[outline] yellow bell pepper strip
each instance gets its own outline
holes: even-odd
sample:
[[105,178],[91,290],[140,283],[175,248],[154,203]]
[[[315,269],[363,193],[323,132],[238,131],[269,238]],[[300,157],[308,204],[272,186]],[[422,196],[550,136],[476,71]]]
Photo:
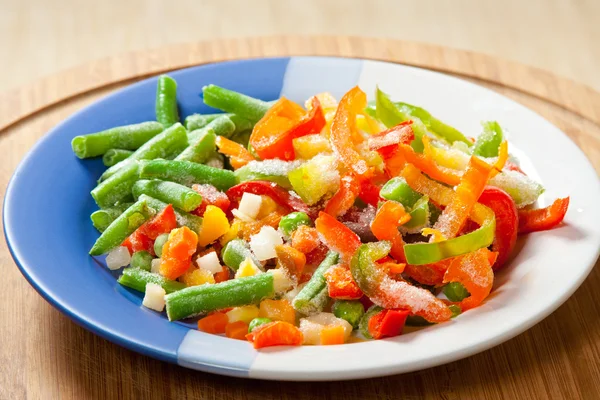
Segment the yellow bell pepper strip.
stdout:
[[[440,242],[434,243],[418,243],[406,244],[404,247],[407,263],[412,265],[431,264],[445,259],[474,251],[492,244],[496,225],[494,211],[476,202],[473,206],[469,216],[471,220],[478,224],[479,228],[467,234]],[[453,190],[424,176],[415,166],[408,164],[402,172],[402,176],[413,189],[428,196],[434,202],[443,206],[449,205],[453,200],[456,194]]]
[[464,225],[474,205],[476,204],[488,181],[492,167],[474,155],[471,159],[468,167],[455,191],[455,195],[450,203],[448,203],[440,216],[432,228],[439,230],[441,234],[447,238],[454,238],[460,231]]
[[233,168],[237,169],[242,167],[248,163],[255,160],[255,159],[245,147],[240,144],[226,138],[222,136],[216,136],[216,145],[220,153],[226,155],[230,157],[230,162]]
[[332,123],[330,139],[332,147],[343,163],[361,179],[365,179],[369,177],[371,173],[366,162],[354,148],[353,135],[356,135],[357,128],[356,123],[356,116],[363,111],[366,105],[366,95],[359,87],[355,87],[342,97],[336,112]]
[[378,210],[371,225],[371,229],[373,233],[378,240],[388,240],[391,244],[391,256],[399,262],[405,262],[404,243],[402,236],[397,228],[410,220],[410,216],[405,210],[401,203],[393,201],[386,201]]
[[407,163],[413,164],[422,171],[432,178],[443,183],[453,186],[460,184],[462,174],[461,172],[440,166],[432,159],[423,154],[420,154],[414,151],[413,147],[403,144],[399,144],[399,148]]
[[561,223],[568,209],[570,197],[565,197],[567,198],[558,199],[550,206],[542,209],[526,210],[519,210],[519,224],[518,231],[520,234],[551,229]]
[[411,285],[407,282],[390,278],[385,271],[376,261],[386,256],[391,248],[391,243],[384,241],[364,244],[359,247],[351,262],[351,273],[360,288],[376,305],[390,309],[408,309],[411,313],[422,317],[431,322],[444,322],[451,318],[452,313],[442,300],[438,299],[430,292],[422,288]]
[[349,260],[354,254],[361,243],[360,238],[351,230],[332,216],[323,212],[319,212],[319,216],[315,221],[315,225],[317,230],[321,235],[323,239],[330,249],[340,254],[341,258],[344,260]]
[[444,283],[453,282],[459,282],[471,294],[458,303],[463,312],[478,306],[489,294],[493,286],[494,274],[490,262],[488,254],[491,252],[485,248],[483,248],[459,257],[454,258],[449,265],[444,277]]

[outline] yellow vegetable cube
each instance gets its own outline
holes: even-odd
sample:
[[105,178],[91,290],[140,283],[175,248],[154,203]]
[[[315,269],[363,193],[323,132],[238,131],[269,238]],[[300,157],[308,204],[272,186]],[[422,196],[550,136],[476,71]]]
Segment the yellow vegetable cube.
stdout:
[[262,200],[260,208],[258,213],[256,216],[255,220],[260,220],[268,215],[274,211],[278,208],[278,205],[271,197],[264,195],[260,197],[262,198]]
[[229,323],[237,322],[238,321],[242,321],[249,324],[252,320],[258,317],[259,313],[259,308],[254,305],[247,305],[249,306],[236,307],[226,313],[228,317]]
[[230,230],[230,225],[224,212],[218,207],[212,205],[208,205],[204,214],[202,226],[198,238],[198,244],[201,246],[205,246],[211,243],[226,233]]
[[242,224],[240,220],[236,218],[235,218],[231,224],[229,229],[220,239],[220,243],[223,247],[224,246],[230,241],[237,238],[241,229]]
[[312,134],[293,139],[293,145],[296,157],[300,159],[308,159],[312,158],[318,154],[323,153],[330,153],[331,149],[330,144],[328,139],[322,135],[318,134]]
[[209,271],[205,269],[195,268],[196,269],[191,269],[181,276],[181,281],[187,286],[196,286],[208,283],[209,284],[214,284],[215,280],[213,274]]
[[235,275],[235,278],[238,278],[252,276],[256,275],[262,272],[249,257],[248,257],[241,263]]
[[283,321],[288,323],[295,324],[296,317],[296,313],[293,307],[288,301],[283,299],[277,300],[265,299],[260,304],[259,317],[269,318],[273,321]]

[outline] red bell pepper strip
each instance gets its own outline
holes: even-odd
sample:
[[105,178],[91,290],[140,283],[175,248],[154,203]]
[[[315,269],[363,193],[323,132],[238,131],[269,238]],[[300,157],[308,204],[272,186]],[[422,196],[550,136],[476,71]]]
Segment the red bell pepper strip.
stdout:
[[199,193],[202,197],[202,203],[194,210],[190,213],[200,216],[203,216],[207,206],[212,205],[218,207],[225,212],[229,211],[230,205],[230,201],[228,197],[225,193],[220,191],[213,186],[209,184],[193,184],[192,189]]
[[147,251],[151,254],[154,254],[153,245],[155,239],[161,234],[170,232],[177,227],[176,216],[173,207],[169,204],[150,220],[143,224],[122,243],[123,246],[127,247],[132,254],[138,251]]
[[296,138],[315,133],[320,133],[323,128],[326,124],[326,121],[322,106],[319,100],[315,95],[311,99],[311,106],[309,110],[292,129],[289,134],[292,140]]
[[388,240],[391,244],[391,254],[397,261],[402,262],[406,261],[404,253],[404,242],[402,236],[397,228],[410,220],[410,216],[405,210],[401,203],[390,201],[386,201],[378,210],[374,219],[370,226],[373,233],[378,240]]
[[457,257],[453,258],[444,276],[444,283],[453,282],[460,282],[471,295],[464,299],[458,304],[463,311],[476,307],[482,303],[484,299],[488,296],[493,286],[494,274],[490,264],[489,251],[485,247],[476,251]]
[[384,161],[385,167],[385,171],[389,179],[398,176],[406,164],[406,160],[404,157],[402,152],[398,146],[391,146],[389,147],[384,147],[378,150],[377,150],[380,155]]
[[134,231],[129,237],[125,239],[121,245],[127,247],[131,255],[132,254],[139,251],[146,251],[153,255],[154,255],[153,240],[144,234],[140,232],[138,227],[138,230]]
[[362,113],[367,104],[365,93],[357,87],[354,87],[342,97],[339,104],[332,122],[330,138],[332,147],[341,160],[355,175],[362,180],[368,178],[371,172],[365,159],[355,150],[352,138],[356,135],[357,130],[356,121],[356,115]]
[[386,337],[392,337],[401,335],[407,318],[409,314],[409,310],[388,310],[384,309],[369,320],[368,327],[369,332],[374,339],[380,339]]
[[350,300],[359,299],[363,296],[363,292],[362,292],[353,278],[348,265],[338,264],[329,268],[323,275],[325,277],[327,284],[329,296],[334,299]]
[[360,238],[351,230],[332,216],[323,212],[319,212],[319,216],[315,221],[316,230],[322,235],[322,238],[331,249],[339,253],[342,259],[349,260],[354,254],[361,244]]
[[408,120],[387,130],[381,132],[371,136],[368,140],[368,145],[370,150],[378,150],[384,148],[388,148],[396,147],[399,143],[410,144],[414,138],[414,133],[411,126],[410,126],[414,121]]
[[358,195],[361,200],[367,204],[374,205],[372,206],[376,207],[382,199],[380,196],[380,186],[376,185],[370,180],[366,180],[361,183],[360,187],[360,191]]
[[547,230],[559,225],[563,221],[569,205],[570,197],[555,200],[553,204],[545,208],[530,210],[519,210],[518,214],[519,218],[519,222],[518,233],[526,233]]
[[273,182],[265,181],[247,181],[239,184],[230,188],[226,193],[231,202],[230,209],[237,208],[243,193],[250,193],[258,195],[265,195],[270,197],[277,203],[287,209],[306,213],[310,218],[316,218],[317,210],[308,206],[298,197],[294,196],[289,192]]
[[504,191],[496,187],[487,186],[479,198],[478,202],[490,208],[494,211],[496,219],[496,225],[494,242],[492,244],[492,250],[498,253],[496,262],[492,264],[494,270],[500,269],[508,259],[516,244],[519,220],[516,206],[512,198]]
[[352,207],[361,190],[359,183],[352,174],[348,174],[340,179],[340,185],[338,191],[327,202],[324,211],[326,213],[336,217],[343,215]]

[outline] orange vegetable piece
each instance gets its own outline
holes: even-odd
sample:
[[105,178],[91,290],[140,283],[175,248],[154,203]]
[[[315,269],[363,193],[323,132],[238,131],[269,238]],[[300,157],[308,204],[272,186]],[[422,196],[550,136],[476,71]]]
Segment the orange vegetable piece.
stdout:
[[252,155],[245,147],[238,143],[228,139],[222,136],[216,136],[216,145],[219,152],[230,157],[230,161],[235,170],[236,169],[246,165],[248,162],[256,160]]
[[404,251],[404,242],[402,236],[397,228],[410,220],[410,216],[405,210],[401,203],[393,201],[387,201],[379,208],[371,225],[371,229],[374,235],[380,240],[387,240],[391,242],[392,247],[390,252],[397,261],[406,262]]
[[303,334],[297,327],[287,322],[279,321],[275,321],[259,327],[252,332],[246,335],[247,340],[253,343],[254,348],[258,349],[265,347],[281,345],[287,345],[298,346],[303,343]]
[[345,259],[349,260],[354,254],[361,244],[360,238],[351,230],[332,216],[323,212],[319,212],[319,216],[315,221],[316,229],[323,237],[326,243],[330,248],[339,253]]
[[304,225],[300,225],[292,234],[291,241],[292,239],[292,247],[300,251],[305,254],[307,254],[316,249],[320,242],[317,230],[315,228]]
[[331,345],[344,344],[345,334],[344,327],[340,325],[335,325],[333,326],[327,326],[322,329],[320,335],[321,345]]
[[361,188],[360,185],[351,173],[341,178],[340,183],[339,190],[330,198],[326,204],[324,212],[333,216],[338,217],[344,215],[353,205],[360,192]]
[[198,329],[202,331],[207,333],[218,334],[222,334],[226,332],[226,327],[228,323],[228,318],[226,314],[221,312],[215,312],[203,318],[198,321]]
[[218,283],[223,282],[229,280],[230,275],[229,270],[229,268],[225,266],[223,266],[221,271],[215,274],[214,275],[215,283]]
[[327,284],[329,296],[335,299],[342,299],[347,300],[358,299],[362,297],[363,293],[354,280],[348,265],[338,264],[329,268],[324,274]]
[[489,295],[493,285],[494,275],[489,257],[489,250],[484,248],[467,254],[453,258],[444,276],[443,283],[454,282],[460,282],[469,292],[470,296],[462,300],[459,305],[463,311],[476,307],[482,303],[485,298]]
[[195,232],[184,226],[184,227],[175,229],[170,233],[167,242],[164,244],[161,258],[160,273],[167,278],[173,280],[177,278],[187,271],[191,263],[191,257],[196,251],[198,242],[198,238]]
[[305,254],[296,249],[291,246],[287,245],[276,245],[275,249],[279,265],[289,274],[292,276],[300,277],[302,273],[305,265],[306,265],[306,258]]
[[569,206],[570,197],[565,197],[567,198],[558,199],[550,206],[542,209],[526,210],[518,210],[519,222],[518,233],[526,233],[551,229],[562,222]]
[[439,165],[432,159],[423,154],[416,153],[411,146],[404,144],[399,144],[399,148],[406,162],[413,164],[419,169],[433,179],[447,184],[453,186],[460,184],[462,174],[459,172]]
[[151,239],[154,240],[162,234],[171,232],[171,230],[177,228],[176,216],[172,205],[169,204],[159,213],[150,220],[143,224],[139,229],[140,231]]
[[260,232],[261,228],[264,226],[270,226],[277,229],[283,214],[278,210],[277,210],[270,213],[263,218],[257,221],[247,222],[243,222],[242,228],[241,230],[243,240],[249,241],[250,237]]
[[225,328],[225,335],[229,338],[240,340],[246,340],[246,336],[248,332],[248,328],[249,326],[246,322],[242,321],[237,321],[232,323],[227,324]]
[[386,130],[373,135],[368,140],[369,150],[378,150],[384,148],[390,149],[400,143],[409,144],[414,140],[414,133],[411,126],[413,122],[409,120]]
[[384,160],[385,166],[385,171],[388,177],[390,178],[398,176],[403,169],[406,164],[406,160],[398,146],[392,146],[379,149],[378,152]]
[[296,313],[293,307],[287,300],[283,299],[279,300],[266,299],[261,301],[259,311],[259,317],[263,317],[268,318],[274,321],[284,321],[289,323],[294,324],[296,320]]

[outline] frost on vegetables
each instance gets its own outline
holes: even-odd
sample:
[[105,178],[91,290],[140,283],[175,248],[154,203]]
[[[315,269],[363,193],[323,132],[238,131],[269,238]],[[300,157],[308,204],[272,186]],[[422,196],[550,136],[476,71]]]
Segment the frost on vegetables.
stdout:
[[143,306],[166,314],[169,320],[196,318],[199,331],[250,341],[255,348],[282,345],[334,345],[347,343],[353,334],[372,340],[401,335],[405,325],[442,323],[485,302],[492,289],[495,273],[510,260],[518,235],[558,227],[568,210],[569,197],[555,200],[548,208],[534,208],[545,188],[522,172],[510,151],[501,124],[485,120],[476,141],[437,118],[421,107],[393,100],[378,87],[370,104],[361,88],[355,87],[338,100],[328,93],[314,94],[303,106],[285,98],[268,103],[212,84],[203,88],[204,102],[225,114],[191,115],[180,125],[176,104],[176,83],[164,75],[159,80],[155,121],[75,137],[72,147],[79,158],[120,154],[122,161],[110,163],[92,194],[100,209],[90,217],[101,234],[90,251],[91,256],[106,255],[107,269],[120,271],[119,284],[144,293]]

